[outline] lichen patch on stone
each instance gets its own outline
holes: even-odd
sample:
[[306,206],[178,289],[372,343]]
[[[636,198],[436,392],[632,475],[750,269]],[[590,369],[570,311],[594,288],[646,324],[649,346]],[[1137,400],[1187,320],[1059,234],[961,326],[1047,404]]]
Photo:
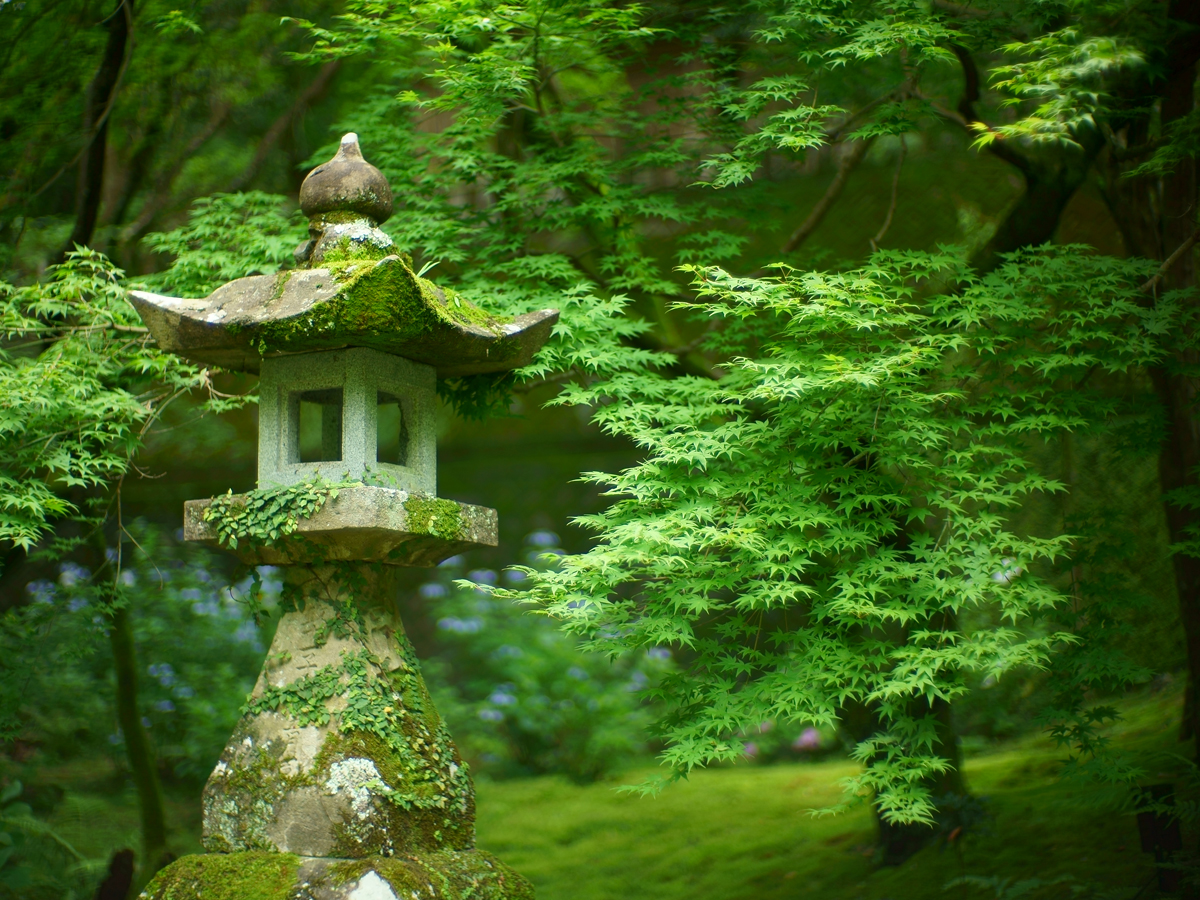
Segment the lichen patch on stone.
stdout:
[[326,789],[333,794],[342,793],[349,798],[352,811],[360,821],[365,819],[372,813],[372,788],[380,783],[382,777],[372,760],[360,758],[348,758],[336,762],[331,766],[329,776],[325,783]]

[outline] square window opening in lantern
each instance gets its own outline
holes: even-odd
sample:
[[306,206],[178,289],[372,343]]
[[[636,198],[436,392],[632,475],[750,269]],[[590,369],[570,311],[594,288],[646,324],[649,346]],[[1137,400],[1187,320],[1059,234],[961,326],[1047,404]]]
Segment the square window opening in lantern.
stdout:
[[404,466],[408,466],[409,448],[409,435],[401,403],[395,395],[382,391],[377,391],[377,427],[376,462]]
[[340,461],[342,457],[343,392],[341,388],[307,391],[299,395],[299,416],[297,432],[299,462],[306,463],[329,461]]

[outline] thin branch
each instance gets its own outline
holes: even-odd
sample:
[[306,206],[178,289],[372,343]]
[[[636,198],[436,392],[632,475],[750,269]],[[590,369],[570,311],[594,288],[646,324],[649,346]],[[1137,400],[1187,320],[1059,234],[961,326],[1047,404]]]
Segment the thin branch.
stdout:
[[584,374],[575,367],[565,371],[514,386],[511,390],[515,394],[525,394],[547,385],[564,383]]
[[816,229],[842,192],[852,171],[861,163],[874,139],[873,137],[854,142],[840,160],[837,173],[823,196],[818,201],[802,224],[796,229],[783,246],[781,252],[785,254],[794,252]]
[[1132,160],[1148,155],[1169,142],[1166,138],[1158,138],[1130,147],[1123,147],[1109,124],[1101,122],[1101,131],[1105,138],[1112,158],[1119,162]]
[[[77,164],[89,149],[99,132],[106,124],[115,102],[120,85],[132,55],[126,54],[105,108],[100,116],[89,131],[79,151],[47,180],[37,191],[30,195],[29,200],[36,198],[54,184],[62,174]],[[122,2],[121,6],[129,16],[127,3]],[[132,28],[131,19],[128,26]]]
[[[937,113],[959,125],[972,134],[978,134],[981,130],[994,131],[989,125],[979,118],[974,108],[974,104],[979,101],[981,93],[979,71],[974,59],[969,50],[957,43],[949,47],[958,60],[964,77],[964,94],[957,107],[957,115],[936,104],[931,104]],[[1032,171],[1032,163],[1009,142],[997,135],[987,146],[988,150],[1001,159],[1009,163],[1027,175]]]
[[976,9],[946,0],[933,0],[934,7],[951,15],[966,18],[978,18],[985,19],[994,18],[1003,14],[998,10],[984,10]]
[[1140,287],[1139,291],[1143,293],[1152,293],[1170,270],[1181,258],[1195,246],[1200,237],[1200,226],[1191,233],[1191,234],[1162,264],[1155,274]]
[[719,323],[717,319],[711,319],[701,333],[692,340],[685,344],[675,347],[663,348],[668,352],[678,356],[685,356],[691,353],[700,347],[710,334],[717,330]]
[[[120,0],[108,24],[108,37],[100,64],[86,92],[84,111],[84,128],[90,135],[79,156],[74,223],[71,233],[55,258],[60,263],[74,247],[91,243],[102,200],[108,142],[108,120],[120,91],[125,73],[132,57],[134,30],[132,0]],[[104,104],[99,116],[93,122],[96,106]]]
[[230,193],[239,191],[253,179],[280,139],[298,116],[325,92],[330,82],[341,66],[341,59],[337,59],[324,63],[311,83],[303,90],[289,109],[279,116],[264,135],[257,146],[255,154],[249,166],[229,182],[224,191]]
[[897,160],[892,183],[890,202],[886,217],[879,231],[870,241],[872,251],[878,250],[878,245],[886,234],[892,222],[897,205],[898,189],[902,167],[906,156],[906,142],[905,135],[900,135],[900,150]]
[[176,178],[183,168],[184,163],[197,153],[203,146],[223,125],[232,109],[232,104],[222,102],[215,105],[204,127],[192,137],[184,149],[171,164],[167,165],[156,179],[151,197],[147,200],[137,218],[123,229],[122,239],[128,241],[137,238],[147,229],[170,200],[170,190]]
[[836,127],[826,132],[824,136],[826,142],[832,143],[840,139],[845,132],[852,126],[856,124],[872,111],[881,105],[894,99],[901,94],[903,90],[897,89],[884,94],[852,113]]

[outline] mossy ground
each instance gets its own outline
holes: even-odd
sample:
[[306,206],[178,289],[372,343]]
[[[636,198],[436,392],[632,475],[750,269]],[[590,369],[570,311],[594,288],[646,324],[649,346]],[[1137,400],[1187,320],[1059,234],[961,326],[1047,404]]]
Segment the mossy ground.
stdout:
[[[877,868],[871,857],[872,823],[865,809],[830,818],[813,818],[806,810],[832,802],[839,796],[837,780],[854,768],[843,760],[770,766],[744,766],[701,772],[652,800],[616,793],[612,782],[579,787],[555,776],[476,785],[479,802],[478,844],[535,884],[538,900],[788,900],[801,897],[828,900],[983,900],[991,892],[944,890],[945,883],[961,874],[1050,879],[1063,875],[1110,887],[1128,899],[1154,876],[1152,857],[1141,853],[1135,818],[1089,807],[1087,789],[1056,781],[1058,752],[1042,738],[1031,737],[970,755],[965,770],[972,791],[987,797],[994,816],[989,833],[967,839],[960,850],[929,847],[898,868]],[[105,758],[31,772],[10,772],[30,784],[55,783],[68,787],[68,796],[49,819],[86,856],[106,859],[115,848],[137,845],[137,799]],[[1157,752],[1167,766],[1170,754],[1183,752],[1176,739],[1181,692],[1168,690],[1155,694],[1143,691],[1120,704],[1126,718],[1113,732],[1122,749]],[[199,845],[199,788],[167,784],[172,847],[178,854],[203,852]],[[634,783],[654,770],[626,773],[621,780]],[[1149,780],[1164,780],[1165,768],[1148,770]],[[1032,894],[1027,900],[1071,894]],[[1195,843],[1196,835],[1185,832],[1185,842]],[[1150,889],[1139,900],[1157,897]]]
[[[898,868],[880,868],[873,861],[874,824],[864,807],[842,816],[814,818],[808,811],[839,799],[838,779],[855,771],[846,760],[769,766],[744,766],[701,772],[650,800],[615,792],[612,783],[578,787],[556,777],[477,785],[479,844],[535,883],[538,900],[792,900],[797,897],[830,900],[982,900],[996,895],[976,888],[944,888],[961,874],[1051,880],[1062,875],[1117,891],[1113,897],[1130,899],[1154,877],[1153,858],[1141,852],[1135,817],[1108,812],[1092,804],[1094,791],[1057,780],[1060,753],[1041,737],[1031,737],[969,757],[965,772],[972,792],[987,797],[993,816],[989,831],[943,850],[931,845]],[[1114,732],[1121,748],[1161,752],[1164,768],[1149,771],[1150,780],[1166,780],[1167,754],[1183,752],[1176,740],[1180,692],[1166,691],[1155,695],[1143,693],[1120,705],[1128,718]],[[1032,892],[1024,900],[1064,900],[1072,895],[1065,885],[1056,892]],[[627,773],[621,781],[633,783],[654,771]],[[1185,845],[1193,846],[1197,836],[1185,834]],[[1160,896],[1149,889],[1138,900]]]

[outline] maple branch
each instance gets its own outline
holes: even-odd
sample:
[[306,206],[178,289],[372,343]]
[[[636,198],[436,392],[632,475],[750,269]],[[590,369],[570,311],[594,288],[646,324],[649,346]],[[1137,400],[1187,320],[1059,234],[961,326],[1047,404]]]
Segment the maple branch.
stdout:
[[816,229],[843,190],[851,173],[861,163],[874,139],[870,137],[853,143],[848,151],[841,157],[836,175],[824,194],[817,202],[803,223],[796,229],[783,246],[781,253],[791,253],[803,243]]
[[1162,264],[1153,276],[1140,286],[1139,291],[1143,293],[1152,293],[1172,267],[1188,252],[1195,246],[1200,237],[1200,227],[1197,227],[1191,234]]

